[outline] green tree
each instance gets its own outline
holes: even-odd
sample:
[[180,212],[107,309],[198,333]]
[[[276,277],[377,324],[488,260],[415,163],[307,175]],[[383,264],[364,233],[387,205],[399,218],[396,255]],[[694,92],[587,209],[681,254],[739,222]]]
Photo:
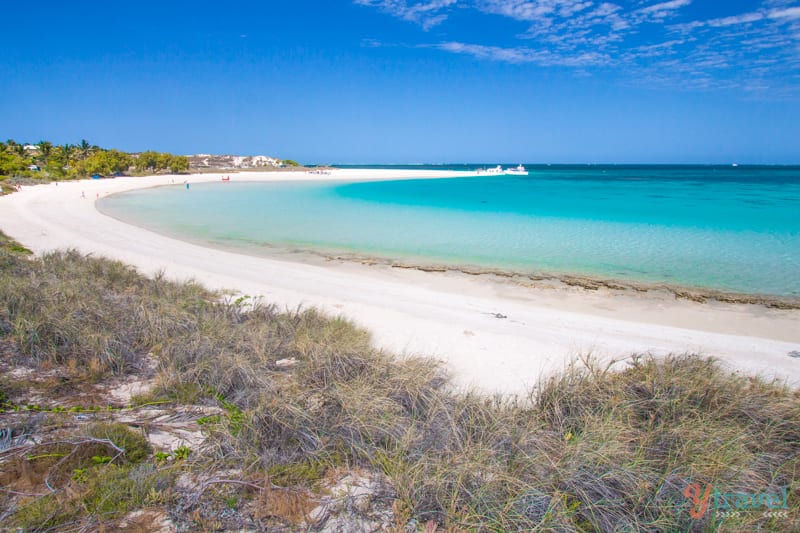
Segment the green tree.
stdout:
[[0,152],[0,175],[9,176],[13,176],[27,169],[28,161],[24,157],[15,152],[3,151],[5,152]]
[[74,168],[79,176],[102,175],[107,175],[119,172],[124,172],[128,170],[132,162],[132,158],[126,153],[116,150],[105,150],[95,152],[85,159],[76,163]]
[[65,151],[69,165],[74,161],[79,159],[78,147],[73,144],[67,143],[63,145],[62,144],[61,149]]
[[153,151],[146,151],[139,154],[135,164],[137,169],[141,171],[154,171],[156,168],[158,160],[158,153]]
[[166,170],[170,168],[172,158],[171,154],[167,153],[158,153],[156,159],[156,163],[155,168],[158,170]]
[[98,165],[88,159],[78,160],[74,165],[73,168],[77,176],[82,177],[86,177],[90,175],[94,175],[97,171]]
[[50,177],[65,178],[68,174],[68,154],[59,146],[52,150],[50,157],[48,157],[44,167],[44,169]]
[[92,152],[94,147],[86,140],[83,138],[77,146],[81,159],[86,159]]
[[60,158],[63,162],[63,167],[69,167],[74,155],[73,156],[74,145],[69,144],[65,144],[56,147],[55,152]]
[[130,155],[124,152],[114,149],[102,152],[99,152],[96,156],[102,154],[109,168],[110,172],[117,173],[126,172],[132,165],[132,159]]
[[53,148],[53,143],[46,141],[41,141],[37,144],[38,150],[39,148],[39,153],[42,158],[42,162],[45,164],[51,153]]
[[189,161],[188,157],[179,155],[177,156],[172,156],[170,164],[170,171],[173,173],[184,173],[188,172],[189,168]]

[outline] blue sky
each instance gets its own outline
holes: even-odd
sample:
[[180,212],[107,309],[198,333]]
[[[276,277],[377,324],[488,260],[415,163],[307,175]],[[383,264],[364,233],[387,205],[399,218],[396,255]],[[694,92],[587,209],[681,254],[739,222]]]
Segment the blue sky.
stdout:
[[193,2],[65,2],[9,3],[3,7],[4,26],[0,41],[0,137],[31,141],[77,142],[84,137],[94,144],[128,150],[156,149],[181,153],[232,153],[273,155],[309,163],[571,162],[800,163],[800,0],[727,1],[463,0],[289,0],[221,3],[200,0]]

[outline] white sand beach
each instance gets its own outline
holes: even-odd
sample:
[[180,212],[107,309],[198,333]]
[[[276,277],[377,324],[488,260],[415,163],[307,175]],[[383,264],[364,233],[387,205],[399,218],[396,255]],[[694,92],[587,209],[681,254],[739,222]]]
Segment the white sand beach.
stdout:
[[[436,273],[336,261],[298,262],[237,254],[180,241],[107,217],[95,208],[95,198],[131,189],[167,185],[180,186],[187,176],[157,176],[80,181],[25,187],[19,192],[0,198],[0,229],[37,253],[68,247],[125,261],[148,275],[162,270],[172,279],[192,278],[214,289],[230,289],[290,308],[312,305],[332,314],[341,315],[370,330],[377,345],[399,354],[426,355],[443,359],[460,386],[476,386],[485,391],[522,392],[539,381],[541,374],[562,368],[572,356],[591,353],[599,357],[619,359],[637,353],[663,354],[693,352],[716,356],[734,370],[781,378],[800,385],[800,359],[788,354],[800,350],[800,312],[753,305],[677,300],[670,294],[638,293],[601,289],[596,291],[562,286],[532,288],[483,276]],[[232,181],[299,180],[346,180],[447,177],[468,174],[438,171],[335,170],[325,175],[293,172],[188,175],[189,182],[216,181],[229,174]]]

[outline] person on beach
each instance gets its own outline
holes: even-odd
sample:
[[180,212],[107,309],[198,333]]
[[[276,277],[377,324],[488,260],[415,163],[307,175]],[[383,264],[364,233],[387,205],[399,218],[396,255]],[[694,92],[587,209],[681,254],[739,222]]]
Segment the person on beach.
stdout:
[[85,191],[82,191],[81,196],[82,199],[85,199],[86,198]]

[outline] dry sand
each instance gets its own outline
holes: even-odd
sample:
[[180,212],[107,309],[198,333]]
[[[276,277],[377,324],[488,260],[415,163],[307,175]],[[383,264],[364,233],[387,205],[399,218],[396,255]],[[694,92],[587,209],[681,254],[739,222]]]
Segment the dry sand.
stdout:
[[[599,357],[619,359],[637,353],[663,354],[693,352],[716,356],[733,369],[800,383],[800,358],[791,357],[789,352],[800,351],[800,311],[772,309],[757,305],[706,303],[678,300],[668,293],[597,290],[560,286],[532,288],[485,276],[434,273],[337,261],[292,261],[243,255],[180,241],[110,218],[95,209],[95,198],[126,190],[165,185],[182,186],[185,175],[72,182],[26,187],[20,192],[0,198],[0,229],[37,253],[66,247],[123,260],[149,275],[162,270],[172,279],[193,278],[211,288],[230,289],[288,307],[312,306],[347,317],[370,330],[377,345],[400,354],[428,355],[444,359],[458,384],[490,391],[520,392],[537,383],[543,373],[560,369],[575,355],[591,353]],[[421,178],[445,177],[469,174],[437,171],[336,170],[327,175],[290,172],[230,174],[232,181]],[[189,175],[190,183],[219,180],[224,174]]]

